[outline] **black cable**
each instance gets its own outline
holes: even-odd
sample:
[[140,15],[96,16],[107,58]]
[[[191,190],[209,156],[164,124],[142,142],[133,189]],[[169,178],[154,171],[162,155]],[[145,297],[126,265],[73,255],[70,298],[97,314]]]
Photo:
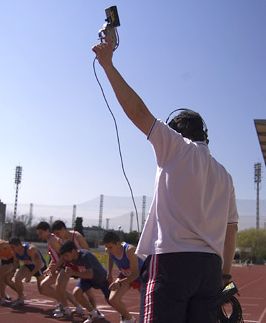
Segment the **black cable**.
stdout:
[[108,109],[113,119],[115,127],[117,140],[119,153],[122,171],[127,183],[130,190],[131,196],[136,214],[137,225],[138,233],[140,234],[139,224],[138,215],[137,209],[134,197],[132,188],[129,181],[125,171],[122,154],[121,149],[120,141],[117,123],[114,115],[111,109],[107,100],[102,86],[99,80],[96,72],[95,63],[97,59],[97,57],[95,57],[93,61],[93,68],[95,77],[100,88],[105,102]]
[[[220,306],[219,309],[218,315],[218,319],[217,323],[244,323],[243,317],[242,314],[242,309],[240,304],[238,300],[235,296],[231,296],[229,300],[225,303]],[[230,305],[232,309],[231,313],[229,317],[224,309],[224,305],[229,303],[229,307]]]

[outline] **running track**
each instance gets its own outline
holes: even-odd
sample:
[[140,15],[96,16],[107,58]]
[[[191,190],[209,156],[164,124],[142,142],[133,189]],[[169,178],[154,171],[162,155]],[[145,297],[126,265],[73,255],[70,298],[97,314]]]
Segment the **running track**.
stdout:
[[[245,323],[266,323],[266,266],[251,266],[247,267],[235,266],[232,271],[233,276],[239,290],[240,295],[239,298],[243,310]],[[85,317],[82,318],[75,316],[69,319],[56,320],[51,317],[51,310],[54,306],[55,302],[44,297],[38,294],[35,283],[33,282],[24,285],[27,297],[27,304],[25,307],[14,309],[8,306],[0,306],[0,323],[28,323],[71,322],[79,323],[83,321]],[[97,291],[95,291],[96,299],[100,310],[105,314],[106,320],[98,320],[97,323],[105,323],[109,322],[114,323],[119,323],[119,316],[105,301],[102,295]],[[125,295],[124,299],[131,313],[136,317],[138,317],[139,307],[139,294],[136,290],[131,290]],[[8,291],[12,297],[14,295],[12,291]],[[74,282],[70,283],[74,286]]]

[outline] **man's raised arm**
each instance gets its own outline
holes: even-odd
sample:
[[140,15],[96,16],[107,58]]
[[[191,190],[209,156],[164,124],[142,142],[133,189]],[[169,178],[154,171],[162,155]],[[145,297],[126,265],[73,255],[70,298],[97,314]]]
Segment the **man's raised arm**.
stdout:
[[112,60],[113,51],[111,43],[102,43],[93,47],[93,51],[94,51],[99,62],[103,68],[114,91],[118,101],[129,118],[144,134],[148,135],[149,132],[153,124],[155,119],[146,106],[142,100],[137,94],[126,82],[114,66]]

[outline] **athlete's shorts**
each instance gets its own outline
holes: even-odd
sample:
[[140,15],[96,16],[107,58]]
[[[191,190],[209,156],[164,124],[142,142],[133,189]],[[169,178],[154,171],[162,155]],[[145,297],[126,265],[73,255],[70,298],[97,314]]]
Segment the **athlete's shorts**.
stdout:
[[[41,268],[38,272],[37,272],[32,276],[38,277],[42,276],[44,272],[47,268],[46,265],[45,266]],[[31,271],[31,272],[34,271],[35,267],[35,265],[33,264],[29,264],[27,265],[23,265]]]
[[11,258],[4,260],[3,258],[1,261],[1,265],[6,265],[14,263],[14,259],[12,258]]
[[83,292],[85,292],[91,288],[100,289],[108,301],[110,293],[108,281],[106,280],[105,279],[102,283],[98,283],[91,279],[80,279],[77,285]]

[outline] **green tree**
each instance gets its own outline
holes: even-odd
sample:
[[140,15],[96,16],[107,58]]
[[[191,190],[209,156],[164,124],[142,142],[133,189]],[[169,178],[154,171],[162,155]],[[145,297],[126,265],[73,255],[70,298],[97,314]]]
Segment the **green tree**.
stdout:
[[253,260],[258,261],[264,259],[266,259],[266,230],[264,229],[256,229],[252,228],[254,229],[249,229],[241,231],[238,233],[237,242],[237,246],[240,248],[241,252],[241,259],[251,257]]
[[27,233],[27,229],[25,223],[24,223],[20,221],[16,221],[15,224],[14,236],[17,237],[21,238],[21,239],[25,237]]
[[27,233],[26,237],[25,237],[27,241],[40,241],[40,240],[37,234],[36,229],[36,225],[32,226],[27,229]]
[[139,235],[137,231],[133,231],[129,233],[124,233],[124,241],[125,241],[131,244],[136,246],[139,240]]

